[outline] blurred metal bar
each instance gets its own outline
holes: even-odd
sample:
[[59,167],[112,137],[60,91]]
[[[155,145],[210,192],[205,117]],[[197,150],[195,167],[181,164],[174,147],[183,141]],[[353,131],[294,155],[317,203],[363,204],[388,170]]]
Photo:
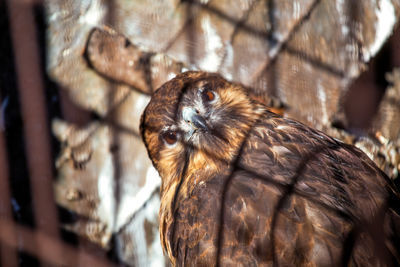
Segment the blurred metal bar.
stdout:
[[390,40],[391,50],[392,54],[392,58],[393,62],[391,63],[395,66],[393,67],[400,67],[400,23],[397,27],[397,29],[395,29],[392,37]]
[[[29,228],[18,225],[8,220],[0,219],[0,242],[8,245],[9,247],[22,249],[32,255],[53,266],[74,266],[75,259],[78,254],[81,256],[81,261],[84,266],[96,266],[100,267],[105,266],[116,266],[100,255],[82,251],[79,253],[77,249],[70,245],[68,245],[61,240],[53,238],[47,234],[37,230],[30,230]],[[20,235],[17,241],[10,233],[12,229],[16,229]],[[43,250],[36,246],[36,243],[42,244],[48,250]],[[58,251],[62,251],[64,256],[63,258],[58,257]],[[8,267],[13,265],[4,265]]]
[[[52,178],[50,138],[49,133],[44,92],[39,54],[39,50],[33,11],[34,6],[34,2],[23,0],[7,0],[9,14],[12,42],[13,44],[20,99],[27,159],[32,191],[32,199],[36,225],[40,231],[54,237],[59,237],[57,212],[53,197]],[[61,258],[64,253],[56,250],[60,247],[49,248],[46,243],[42,243],[38,241],[37,245],[41,254],[51,250],[54,256]]]
[[87,125],[90,121],[90,112],[81,108],[74,103],[70,98],[67,91],[62,88],[57,91],[59,92],[60,104],[63,117],[65,120],[76,125],[81,126]]
[[[0,130],[0,219],[12,221],[13,219],[11,200],[10,186],[9,181],[9,172],[8,163],[4,133],[4,130]],[[18,262],[16,248],[13,248],[4,243],[0,242],[0,266],[17,266]],[[13,242],[17,241],[16,237],[16,233],[14,227],[10,225],[8,236]],[[0,104],[1,102],[1,96],[0,98]],[[1,117],[4,114],[0,114]]]

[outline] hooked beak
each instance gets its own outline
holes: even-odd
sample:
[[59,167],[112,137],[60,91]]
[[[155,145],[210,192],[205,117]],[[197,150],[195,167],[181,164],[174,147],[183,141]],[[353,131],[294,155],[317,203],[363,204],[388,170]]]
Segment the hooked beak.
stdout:
[[185,107],[182,112],[183,119],[188,123],[190,124],[192,128],[195,128],[193,130],[201,129],[205,131],[208,131],[209,129],[204,118],[196,112],[196,110],[192,108],[186,107]]

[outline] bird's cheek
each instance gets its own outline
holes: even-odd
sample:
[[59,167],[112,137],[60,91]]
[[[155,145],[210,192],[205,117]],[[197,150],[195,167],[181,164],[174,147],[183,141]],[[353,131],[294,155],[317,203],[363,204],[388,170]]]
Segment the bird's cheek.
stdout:
[[182,119],[179,124],[179,126],[180,130],[184,133],[184,137],[185,141],[188,141],[194,132],[195,130],[193,126],[188,122]]
[[214,110],[213,110],[206,115],[208,124],[212,127],[214,128],[223,121],[223,118],[221,112],[218,112]]
[[160,174],[161,175],[163,179],[177,174],[181,168],[180,167],[184,162],[184,147],[182,143],[178,143],[175,147],[171,148],[165,148],[162,150],[160,152],[159,170]]

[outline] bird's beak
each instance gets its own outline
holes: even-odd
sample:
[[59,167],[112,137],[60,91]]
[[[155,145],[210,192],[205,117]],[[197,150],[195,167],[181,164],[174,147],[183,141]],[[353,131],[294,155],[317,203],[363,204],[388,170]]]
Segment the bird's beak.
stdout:
[[209,129],[205,120],[202,116],[197,113],[195,109],[187,107],[185,107],[182,112],[183,119],[188,123],[195,129],[193,130],[201,129],[205,131],[208,131]]
[[202,130],[208,131],[208,128],[206,122],[203,117],[198,115],[194,115],[192,121],[195,126],[199,129],[204,129]]

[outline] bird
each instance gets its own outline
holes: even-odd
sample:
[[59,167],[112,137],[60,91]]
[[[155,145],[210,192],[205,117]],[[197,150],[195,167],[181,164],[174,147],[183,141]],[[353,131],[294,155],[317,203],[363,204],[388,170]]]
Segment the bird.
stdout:
[[218,74],[200,71],[187,71],[174,77],[154,92],[141,117],[140,132],[150,158],[161,178],[159,220],[160,238],[163,249],[174,266],[396,266],[400,263],[400,239],[399,192],[394,183],[360,150],[301,123],[269,111],[265,105],[253,99],[246,86],[228,81]]

